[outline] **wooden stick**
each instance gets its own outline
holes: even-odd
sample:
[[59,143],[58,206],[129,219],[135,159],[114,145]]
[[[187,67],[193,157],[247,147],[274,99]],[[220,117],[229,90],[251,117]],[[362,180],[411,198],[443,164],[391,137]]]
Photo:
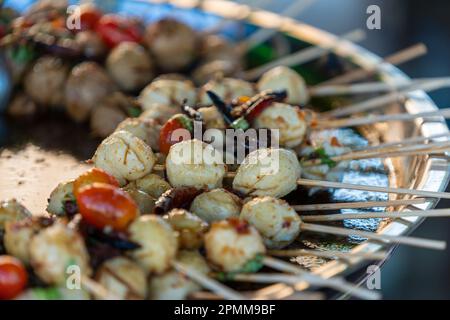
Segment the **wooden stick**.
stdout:
[[400,236],[396,236],[381,234],[370,232],[351,229],[336,227],[314,224],[302,223],[301,227],[302,231],[307,231],[319,233],[323,233],[336,235],[343,236],[357,236],[369,239],[376,240],[389,243],[394,243],[418,247],[423,248],[439,250],[445,250],[446,246],[446,241],[441,241],[426,239],[411,237]]
[[297,181],[299,185],[305,186],[309,186],[331,188],[338,188],[345,189],[366,191],[386,193],[399,194],[413,195],[432,198],[437,198],[450,199],[450,193],[429,191],[412,189],[384,187],[363,185],[336,182],[315,180],[302,179],[298,179]]
[[367,260],[384,260],[388,254],[385,252],[378,252],[372,253],[360,252],[356,252],[324,251],[313,250],[301,249],[286,249],[284,250],[269,250],[268,254],[272,256],[285,257],[311,256],[313,256],[332,259],[335,258],[343,259],[360,258]]
[[[394,146],[383,149],[367,150],[348,152],[341,155],[329,157],[329,159],[335,162],[376,158],[384,158],[400,156],[422,155],[441,154],[450,150],[450,141],[445,141],[442,142],[404,146]],[[302,167],[306,167],[320,165],[324,162],[319,158],[314,158],[316,159],[305,160],[301,162]]]
[[[239,43],[238,46],[241,52],[249,51],[254,48],[260,44],[265,42],[278,32],[284,21],[284,18],[280,25],[274,27],[270,29],[262,29],[257,31],[244,40]],[[291,18],[296,16],[313,4],[317,0],[303,0],[301,1],[295,1],[289,6],[279,14],[286,18]]]
[[313,88],[330,85],[345,84],[362,80],[371,76],[378,72],[384,65],[391,64],[396,66],[414,59],[421,56],[425,55],[427,52],[427,48],[422,42],[417,44],[386,57],[383,62],[371,68],[367,69],[357,69],[336,77],[323,82]]
[[323,97],[341,95],[353,95],[384,92],[404,90],[414,84],[424,84],[430,82],[435,81],[439,79],[445,80],[445,78],[421,78],[412,80],[404,79],[392,83],[388,82],[383,82],[379,81],[375,82],[369,82],[350,85],[334,85],[315,87],[310,88],[309,92],[311,96],[319,97]]
[[297,66],[309,62],[318,58],[331,51],[335,48],[342,42],[347,41],[356,42],[361,41],[365,39],[366,35],[364,31],[360,29],[355,30],[350,32],[337,39],[327,46],[315,46],[304,49],[268,63],[252,69],[245,71],[242,77],[247,80],[253,80],[257,78],[265,72],[277,66],[283,65],[284,66]]
[[334,110],[321,113],[321,117],[326,118],[330,118],[346,116],[357,113],[375,109],[394,103],[402,102],[406,97],[408,92],[418,90],[422,90],[426,92],[430,92],[436,90],[441,89],[445,87],[450,87],[450,78],[445,78],[445,80],[441,79],[424,83],[416,84],[412,85],[406,89],[398,92],[391,93],[374,98],[361,102],[354,104],[338,108]]
[[[380,295],[378,292],[365,289],[366,288],[360,288],[354,285],[347,282],[343,279],[339,277],[337,277],[326,279],[312,273],[308,272],[297,266],[291,263],[281,260],[270,257],[265,257],[263,260],[263,264],[273,269],[289,273],[297,274],[297,275],[301,276],[301,280],[303,280],[313,285],[329,287],[342,292],[347,293],[360,298],[367,299],[379,299]],[[296,283],[291,284],[298,284],[300,279],[298,279]]]
[[306,222],[312,222],[335,221],[340,221],[350,219],[360,219],[383,218],[396,218],[419,217],[450,217],[450,209],[434,209],[432,210],[426,210],[404,211],[382,212],[364,212],[339,214],[323,215],[305,216],[301,216],[302,220]]
[[323,121],[319,121],[312,129],[317,130],[321,130],[326,129],[358,126],[384,122],[401,121],[407,121],[414,120],[419,118],[434,117],[443,117],[447,119],[450,118],[450,108],[446,108],[435,111],[423,112],[412,114],[408,113],[390,114],[375,116],[367,116],[352,118],[332,120]]
[[226,299],[233,300],[246,300],[245,296],[232,289],[225,286],[219,282],[210,278],[206,276],[202,273],[194,269],[184,265],[178,262],[173,262],[173,268],[179,272],[184,274],[205,288],[210,290]]
[[385,201],[377,201],[357,202],[335,203],[316,204],[304,205],[293,205],[292,208],[298,212],[313,211],[337,210],[344,209],[367,208],[380,207],[391,207],[407,205],[422,204],[426,202],[426,199],[422,198],[415,199],[405,199]]
[[359,148],[354,151],[371,151],[381,149],[383,149],[395,146],[404,146],[412,144],[421,143],[432,140],[446,137],[450,137],[450,133],[446,133],[440,134],[428,136],[429,137],[422,136],[407,138],[400,141],[391,142],[387,143],[383,143],[378,145],[373,145],[360,148]]
[[81,275],[81,284],[83,288],[98,299],[107,300],[120,300],[122,299],[118,297],[100,284],[87,276]]

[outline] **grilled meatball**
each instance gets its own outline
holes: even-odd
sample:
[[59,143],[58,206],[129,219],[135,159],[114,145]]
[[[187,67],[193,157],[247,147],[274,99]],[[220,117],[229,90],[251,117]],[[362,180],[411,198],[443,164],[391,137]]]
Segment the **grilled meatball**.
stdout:
[[[149,283],[149,298],[157,300],[179,300],[186,299],[189,294],[200,290],[202,288],[180,272],[170,271],[162,275],[151,277]],[[210,269],[204,258],[196,251],[188,251],[184,250],[179,252],[177,258],[178,262],[182,263],[183,265],[205,274],[209,273]]]
[[178,242],[177,235],[168,223],[160,217],[153,215],[146,215],[138,218],[129,227],[130,240],[131,240],[137,243],[141,246],[139,249],[134,250],[130,253],[132,258],[137,261],[146,272],[160,274],[171,268],[172,263],[178,249]]
[[114,132],[119,124],[127,118],[126,113],[113,102],[111,98],[107,98],[102,101],[98,107],[93,110],[91,116],[90,121],[90,125],[93,135],[103,138],[108,136]]
[[294,152],[284,149],[270,149],[261,149],[251,152],[240,166],[233,181],[233,188],[245,195],[254,196],[263,196],[282,197],[288,194],[297,188],[297,181],[300,177],[301,169],[299,162]]
[[67,201],[75,201],[75,198],[73,194],[73,180],[59,183],[57,187],[52,191],[48,200],[47,211],[52,214],[62,216],[60,215],[65,215],[65,206]]
[[3,231],[7,222],[13,221],[19,221],[31,216],[31,213],[21,204],[15,199],[10,199],[12,200],[0,201],[0,231]]
[[145,176],[151,171],[156,161],[156,158],[151,148],[140,139],[125,131],[117,131],[103,141],[97,149],[93,158],[95,166],[104,170],[112,175],[123,185],[129,180],[132,181]]
[[26,117],[31,117],[35,115],[38,111],[38,107],[34,101],[25,93],[17,93],[13,98],[8,106],[7,112],[10,116],[15,118],[22,119]]
[[172,106],[167,105],[163,104],[151,104],[151,106],[145,111],[141,114],[139,118],[142,119],[148,119],[155,120],[158,124],[162,125],[166,123],[170,118],[176,114],[177,114],[181,111],[179,109]]
[[33,101],[42,106],[56,108],[64,106],[64,90],[69,71],[69,67],[59,58],[51,56],[43,56],[37,60],[25,77],[24,82],[24,89],[27,94]]
[[161,126],[157,121],[152,119],[134,118],[128,118],[121,122],[117,127],[117,131],[125,131],[129,132],[135,136],[143,141],[152,148],[152,150],[159,151],[159,137]]
[[190,81],[184,80],[179,80],[161,79],[159,80],[155,80],[142,90],[139,97],[139,101],[143,109],[146,110],[152,109],[154,105],[165,105],[173,107],[179,112],[180,111],[180,107],[185,100],[190,105],[194,104],[196,100],[196,90],[194,86]]
[[212,80],[205,84],[201,89],[199,93],[199,102],[201,105],[208,106],[213,104],[207,94],[207,91],[212,91],[220,97],[226,102],[230,102],[233,100],[242,96],[247,96],[251,97],[255,94],[255,90],[253,84],[249,82],[240,79],[230,78],[222,78],[213,80]]
[[297,105],[304,105],[309,102],[309,97],[308,90],[306,86],[305,82],[301,76],[294,70],[284,66],[278,66],[264,73],[258,82],[257,87],[258,91],[271,90],[286,90],[288,94],[286,102],[290,104]]
[[86,276],[90,276],[92,272],[89,262],[89,256],[83,238],[78,232],[62,223],[57,223],[45,229],[44,229],[32,238],[29,244],[30,262],[33,269],[38,276],[40,278],[48,284],[61,285],[65,285],[67,275],[67,268],[72,265],[78,266],[82,274]]
[[122,257],[116,257],[104,262],[99,268],[94,278],[106,289],[117,297],[123,299],[145,299],[147,293],[146,278],[146,274],[140,266],[128,258]]
[[172,209],[168,214],[164,216],[164,219],[171,225],[174,230],[178,232],[179,236],[179,247],[182,249],[186,249],[190,250],[194,249],[198,249],[203,246],[204,234],[208,226],[206,222],[205,222],[197,216],[183,209]]
[[210,189],[222,186],[222,181],[226,173],[226,165],[223,165],[222,154],[211,146],[199,140],[194,139],[178,143],[172,146],[166,159],[166,169],[168,180],[173,187],[188,187],[205,188]]
[[30,217],[19,221],[10,221],[5,224],[4,237],[3,239],[5,248],[7,253],[21,260],[24,264],[29,265],[30,259],[29,244],[32,238],[42,227],[36,220]]
[[148,47],[155,58],[158,65],[163,72],[171,72],[183,70],[187,67],[195,60],[197,51],[197,35],[195,31],[185,24],[170,18],[166,18],[148,26],[145,36],[145,40]]
[[238,217],[241,210],[241,200],[235,195],[223,189],[212,189],[214,190],[206,191],[195,198],[191,205],[190,210],[192,212],[204,220],[209,223],[222,220],[233,217]]
[[206,129],[226,129],[226,125],[222,115],[215,106],[212,106],[208,107],[203,107],[198,109],[198,111],[202,114]]
[[94,62],[83,62],[73,68],[67,81],[65,92],[65,98],[67,111],[72,118],[79,123],[88,119],[93,109],[97,107],[104,98],[110,95],[116,90],[116,86],[102,67]]
[[152,80],[154,76],[153,67],[153,62],[145,48],[136,43],[130,42],[122,42],[111,51],[106,61],[106,67],[110,75],[123,91],[135,91],[141,89]]
[[172,188],[169,183],[159,176],[155,174],[149,174],[135,181],[136,188],[140,190],[145,192],[151,196],[156,199],[160,197],[163,193]]
[[155,206],[155,199],[143,191],[137,189],[134,183],[131,183],[126,186],[122,189],[128,193],[138,206],[141,214],[149,214],[154,211],[153,210]]
[[257,116],[253,124],[254,128],[258,129],[260,128],[277,129],[278,131],[279,144],[284,147],[293,148],[300,145],[303,141],[307,130],[307,123],[305,113],[297,107],[288,104],[280,103],[274,103],[266,109],[265,108],[261,114]]
[[298,236],[300,232],[300,227],[301,221],[295,210],[285,201],[271,197],[264,197],[260,198],[255,198],[244,204],[240,217],[242,219],[248,222],[257,229],[262,236],[265,244],[270,249],[275,249],[282,248],[292,243]]
[[77,33],[75,37],[76,44],[78,44],[84,55],[86,57],[90,59],[97,59],[102,57],[106,54],[108,49],[101,38],[96,32],[92,31],[83,31]]
[[245,221],[234,218],[213,223],[211,228],[205,236],[205,247],[208,260],[219,270],[226,272],[239,272],[252,260],[265,253],[265,248],[263,240],[257,231]]

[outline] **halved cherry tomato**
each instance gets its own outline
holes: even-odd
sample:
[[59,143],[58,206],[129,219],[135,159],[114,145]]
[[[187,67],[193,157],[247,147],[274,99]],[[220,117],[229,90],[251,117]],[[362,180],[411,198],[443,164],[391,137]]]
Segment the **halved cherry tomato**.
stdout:
[[[172,145],[181,141],[191,139],[191,134],[193,130],[193,125],[191,119],[185,115],[181,114],[177,114],[168,120],[160,130],[159,144],[160,152],[164,154],[168,154],[169,150]],[[181,132],[175,136],[173,133],[179,129],[187,129],[186,133],[181,135]]]
[[119,183],[116,178],[109,174],[103,170],[98,168],[93,168],[80,175],[74,182],[73,188],[75,197],[81,188],[94,183],[103,183],[112,185],[118,187]]
[[76,198],[79,211],[84,220],[95,227],[102,229],[106,227],[110,227],[117,231],[125,230],[130,223],[138,216],[138,207],[132,198],[123,190],[115,186],[102,183],[96,183],[82,188],[78,191]]
[[27,272],[25,268],[21,262],[17,259],[11,256],[4,255],[0,257],[0,299],[13,299],[23,291],[27,284],[28,278]]
[[79,10],[77,10],[69,17],[70,21],[80,21],[80,27],[72,30],[76,32],[80,31],[93,30],[102,16],[102,13],[94,6],[90,4],[80,6]]
[[112,48],[116,46],[122,42],[141,42],[143,35],[142,29],[140,27],[135,21],[116,15],[111,14],[107,14],[102,17],[98,22],[96,27],[96,31],[107,45]]

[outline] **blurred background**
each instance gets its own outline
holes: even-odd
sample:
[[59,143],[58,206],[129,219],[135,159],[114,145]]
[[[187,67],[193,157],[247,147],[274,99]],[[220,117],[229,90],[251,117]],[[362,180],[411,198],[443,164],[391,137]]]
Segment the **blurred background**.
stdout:
[[[426,43],[429,51],[426,56],[403,65],[400,68],[412,77],[424,77],[447,76],[450,72],[450,21],[448,17],[450,10],[450,2],[443,0],[398,0],[394,1],[382,0],[318,0],[297,18],[303,21],[336,34],[342,34],[358,27],[365,29],[367,17],[366,10],[369,5],[378,5],[381,9],[381,30],[367,30],[368,38],[361,45],[381,56],[385,56],[418,42]],[[382,268],[381,275],[383,296],[387,299],[450,299],[450,252],[437,252],[429,250],[421,250],[404,246],[396,249],[393,255]],[[412,236],[446,239],[450,244],[450,219],[427,219]],[[450,90],[442,90],[430,95],[439,107],[450,107]],[[293,1],[276,0],[268,7],[279,12]],[[438,207],[450,207],[450,202],[442,199]]]
[[[385,56],[421,41],[427,45],[429,52],[426,56],[403,65],[400,68],[412,77],[429,77],[448,76],[450,72],[450,20],[448,16],[450,9],[450,1],[442,0],[432,0],[428,1],[418,0],[317,0],[300,15],[294,18],[339,35],[358,28],[365,28],[369,37],[360,45],[381,56]],[[450,251],[440,252],[405,247],[397,248],[389,260],[383,265],[381,275],[383,296],[387,299],[450,299]],[[428,219],[412,236],[440,239],[450,243],[450,219],[434,219]],[[257,7],[262,5],[264,9],[280,12],[294,1],[305,1],[303,0],[238,0]],[[368,16],[366,12],[368,5],[378,5],[381,9],[381,30],[370,30],[366,29],[366,22]],[[439,107],[450,107],[450,90],[441,90],[430,95]],[[450,201],[441,201],[439,207],[450,207]]]

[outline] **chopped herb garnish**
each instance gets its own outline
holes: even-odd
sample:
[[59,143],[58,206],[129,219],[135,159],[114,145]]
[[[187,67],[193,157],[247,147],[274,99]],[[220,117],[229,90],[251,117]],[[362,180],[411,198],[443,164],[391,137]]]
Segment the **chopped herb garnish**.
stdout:
[[320,157],[321,163],[321,164],[325,164],[329,166],[331,168],[335,167],[337,164],[336,162],[332,160],[328,154],[326,152],[324,148],[319,148],[315,150],[315,155],[316,153],[319,159]]
[[128,107],[127,110],[129,116],[135,118],[140,116],[142,112],[141,108],[137,107],[136,107],[130,106],[132,107]]

